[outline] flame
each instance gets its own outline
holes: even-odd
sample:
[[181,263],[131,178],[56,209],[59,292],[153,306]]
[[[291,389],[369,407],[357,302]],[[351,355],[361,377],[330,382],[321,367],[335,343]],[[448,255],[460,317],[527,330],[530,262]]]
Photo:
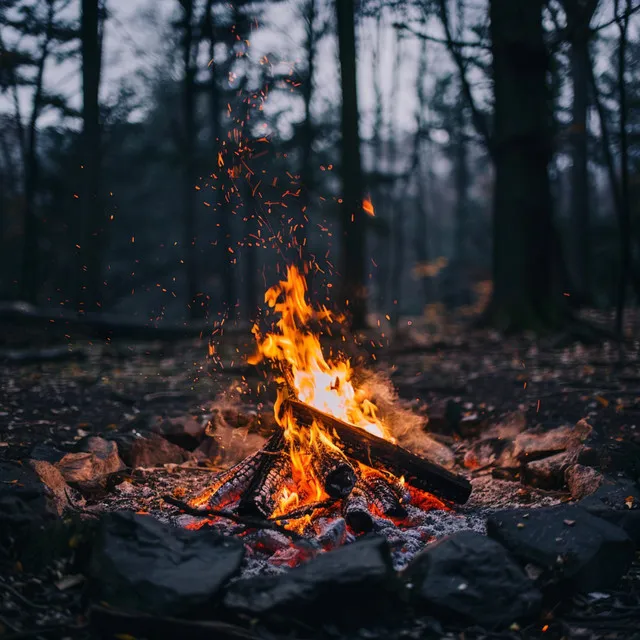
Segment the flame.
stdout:
[[282,410],[283,403],[288,394],[293,394],[299,401],[384,439],[393,441],[389,430],[377,415],[377,408],[363,390],[355,387],[352,380],[353,370],[348,359],[342,355],[335,359],[326,359],[321,347],[319,330],[312,330],[311,325],[331,322],[334,318],[331,312],[323,306],[315,310],[306,299],[307,286],[304,278],[295,266],[287,268],[286,278],[266,291],[265,302],[280,317],[273,331],[262,335],[257,324],[252,329],[257,343],[257,351],[248,362],[254,364],[267,359],[278,373],[278,380],[281,384],[274,409],[277,422],[283,427],[292,465],[292,484],[280,489],[274,516],[283,515],[303,505],[327,499],[322,483],[313,470],[313,456],[319,456],[326,448],[343,455],[331,436],[316,421],[309,428],[298,425],[290,410]]
[[375,217],[375,212],[373,204],[370,198],[366,197],[363,201],[362,205],[363,209],[369,216],[374,217]]

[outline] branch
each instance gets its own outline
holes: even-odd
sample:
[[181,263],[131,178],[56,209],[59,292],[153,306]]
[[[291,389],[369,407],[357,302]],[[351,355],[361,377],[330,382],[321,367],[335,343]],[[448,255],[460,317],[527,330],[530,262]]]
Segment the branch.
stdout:
[[610,20],[596,27],[592,28],[592,32],[597,32],[610,26],[616,23],[620,24],[622,21],[627,20],[632,15],[640,10],[640,3],[634,7],[628,9],[619,16],[615,16]]
[[474,42],[469,42],[449,40],[440,38],[419,32],[410,26],[406,24],[396,22],[392,25],[395,29],[408,31],[413,35],[421,39],[432,42],[460,48],[476,48],[488,51],[490,50],[490,46],[480,41]]
[[484,143],[488,150],[490,155],[494,157],[494,152],[493,143],[486,120],[476,105],[466,73],[466,65],[458,47],[452,37],[447,13],[446,0],[439,0],[441,18],[445,32],[447,45],[450,52],[458,69],[462,86],[462,90],[465,97],[471,110],[473,124],[483,139]]

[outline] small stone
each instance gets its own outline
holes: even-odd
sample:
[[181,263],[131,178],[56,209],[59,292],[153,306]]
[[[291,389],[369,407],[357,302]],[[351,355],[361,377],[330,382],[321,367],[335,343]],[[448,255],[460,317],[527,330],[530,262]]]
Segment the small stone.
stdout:
[[513,463],[513,459],[512,455],[513,447],[512,443],[508,440],[497,437],[494,438],[484,439],[473,444],[464,456],[464,466],[470,469],[484,468],[493,465],[500,467],[511,467]]
[[162,436],[170,442],[184,449],[191,451],[195,449],[203,440],[205,431],[205,425],[203,420],[197,419],[192,416],[168,417],[157,416],[150,420],[150,428],[152,432]]
[[629,481],[623,481],[613,482],[609,480],[604,480],[599,488],[591,495],[580,501],[579,505],[588,512],[622,528],[640,548],[640,491],[636,485]]
[[185,461],[189,458],[189,453],[156,434],[152,434],[149,438],[140,438],[134,441],[132,445],[130,455],[132,468],[161,466],[165,464],[179,464]]
[[61,515],[68,507],[71,499],[75,498],[74,502],[81,501],[80,496],[77,496],[75,491],[71,489],[58,469],[53,465],[48,462],[39,460],[31,460],[30,465],[43,483],[50,491],[58,515]]
[[523,483],[533,487],[545,490],[559,490],[563,488],[565,483],[565,470],[570,466],[575,463],[578,454],[576,450],[559,453],[542,459],[529,462],[523,468],[521,474],[521,480]]
[[[630,565],[634,557],[634,545],[624,531],[576,506],[560,506],[527,510],[529,515],[526,528],[517,527],[523,516],[523,510],[510,510],[493,514],[487,520],[487,534],[499,542],[524,564],[530,563],[542,569],[538,585],[566,594],[573,592],[586,592],[605,589],[614,586]],[[566,526],[565,521],[575,522],[572,526]]]
[[120,609],[156,615],[170,616],[187,615],[195,609],[211,602],[228,580],[239,572],[244,555],[244,546],[240,540],[216,535],[208,530],[195,531],[164,525],[150,516],[137,515],[130,512],[116,512],[103,516],[93,548],[89,572],[91,597],[94,601],[105,602]]
[[599,472],[591,467],[580,464],[576,464],[568,467],[565,471],[565,480],[573,499],[580,500],[594,493],[604,480],[604,476]]
[[[393,590],[396,585],[388,543],[382,537],[363,537],[356,542],[322,554],[312,560],[278,576],[261,576],[232,583],[228,588],[224,601],[225,606],[231,611],[256,616],[284,615],[288,618],[300,618],[325,622],[330,618],[334,620],[350,620],[362,616],[370,620],[373,614],[379,613],[385,603],[394,607]],[[376,602],[376,609],[372,611],[371,602]]]
[[516,436],[514,443],[514,457],[521,461],[534,460],[575,448],[588,439],[593,430],[591,426],[582,419],[574,427],[568,426],[562,426],[546,431],[543,426],[536,427],[523,432]]
[[89,436],[78,442],[76,446],[76,451],[66,454],[56,465],[66,481],[73,484],[86,483],[91,484],[108,475],[122,470],[126,467],[119,457],[116,443],[99,437]]
[[413,584],[410,596],[414,604],[439,617],[443,616],[457,621],[461,619],[466,623],[492,627],[508,625],[517,619],[530,617],[538,611],[541,603],[541,595],[532,582],[499,543],[475,532],[463,531],[443,539],[428,547],[414,558],[403,574],[404,580]]

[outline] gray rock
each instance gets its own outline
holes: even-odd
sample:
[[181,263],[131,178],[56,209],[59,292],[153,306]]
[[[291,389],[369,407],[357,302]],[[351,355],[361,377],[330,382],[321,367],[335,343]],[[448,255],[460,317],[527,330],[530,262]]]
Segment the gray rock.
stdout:
[[537,613],[541,604],[542,596],[534,584],[500,544],[480,534],[470,531],[462,531],[437,542],[416,556],[403,574],[412,602],[419,608],[440,617],[447,617],[487,627],[504,626],[523,618],[527,618]]
[[[377,537],[365,537],[356,542],[324,554],[279,576],[264,576],[238,581],[230,585],[224,599],[225,606],[232,611],[257,616],[283,615],[308,619],[353,619],[363,614],[370,616],[379,612],[380,604],[386,601],[390,605],[394,600],[391,594],[397,583],[393,569],[389,547],[385,539]],[[372,602],[378,609],[373,611]]]
[[80,441],[76,446],[76,451],[67,454],[55,465],[60,471],[67,482],[76,484],[87,483],[92,483],[102,477],[122,470],[126,467],[118,454],[118,448],[115,442],[106,440],[100,437],[90,436]]
[[55,519],[58,514],[58,508],[52,493],[40,479],[33,469],[22,465],[11,463],[0,463],[0,533],[5,531],[11,535],[17,534],[20,527],[25,526],[38,525],[43,522]]
[[566,484],[574,500],[580,500],[596,492],[604,480],[604,476],[598,471],[592,467],[580,464],[570,465],[566,470],[564,474]]
[[606,480],[593,494],[580,502],[579,506],[591,514],[604,519],[622,528],[638,547],[640,547],[640,489],[633,483],[629,481],[621,481],[614,483]]
[[59,470],[53,465],[48,462],[40,460],[30,460],[30,465],[50,493],[48,494],[51,499],[56,511],[57,515],[61,515],[68,507],[71,500],[76,504],[82,501],[81,497],[68,485]]
[[524,484],[534,487],[546,490],[559,490],[563,488],[565,484],[565,473],[566,469],[577,461],[579,451],[575,450],[566,451],[538,460],[531,461],[522,468],[521,473],[521,479]]
[[152,434],[149,438],[139,438],[133,442],[130,453],[131,465],[133,468],[140,467],[149,467],[160,466],[166,464],[178,464],[188,459],[189,455],[186,451],[156,434]]
[[543,425],[523,432],[515,437],[513,456],[522,462],[537,459],[574,448],[587,440],[592,433],[593,429],[585,420],[581,420],[574,426],[563,426],[548,430]]
[[529,575],[536,575],[538,586],[550,589],[552,593],[566,595],[572,592],[586,592],[602,590],[614,586],[629,567],[634,558],[634,544],[623,530],[591,514],[577,506],[561,506],[523,510],[511,510],[494,514],[487,519],[487,534],[502,544],[524,565]]
[[207,530],[195,531],[171,527],[161,523],[150,516],[137,515],[130,512],[116,512],[104,516],[100,524],[91,559],[89,572],[91,597],[96,601],[104,601],[117,608],[158,615],[183,615],[211,601],[221,590],[226,582],[238,573],[244,556],[244,545],[237,539],[215,535]]

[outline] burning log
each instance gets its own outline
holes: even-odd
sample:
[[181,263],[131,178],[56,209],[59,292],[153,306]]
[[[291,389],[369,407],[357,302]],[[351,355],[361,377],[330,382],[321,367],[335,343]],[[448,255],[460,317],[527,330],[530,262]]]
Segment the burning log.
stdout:
[[262,455],[258,466],[247,489],[244,493],[238,506],[238,514],[260,516],[268,518],[274,510],[276,505],[277,492],[291,471],[290,457],[282,452],[284,441],[284,435],[282,430],[278,430],[269,440],[261,451]]
[[388,471],[397,476],[402,476],[413,486],[445,500],[460,503],[466,502],[471,492],[471,486],[468,480],[430,462],[390,442],[373,435],[362,429],[330,416],[296,400],[287,399],[286,403],[299,423],[309,426],[316,420],[323,424],[327,431],[337,436],[336,444],[344,451],[345,455],[369,466]]
[[387,481],[382,477],[376,474],[371,474],[363,479],[364,491],[369,496],[371,501],[380,512],[385,515],[398,518],[403,518],[407,516],[407,512],[400,502],[399,496]]
[[372,530],[373,526],[373,520],[369,511],[367,496],[359,482],[353,489],[345,501],[344,500],[343,511],[344,517],[349,527],[356,533],[366,533]]
[[357,477],[354,469],[344,456],[325,445],[319,445],[317,454],[312,457],[311,464],[316,475],[323,483],[326,493],[333,498],[343,498],[349,495],[356,483]]
[[200,507],[207,504],[211,507],[223,504],[227,504],[236,500],[248,489],[255,474],[259,467],[263,454],[262,449],[245,458],[222,474],[214,486],[206,489],[188,503],[194,507]]

